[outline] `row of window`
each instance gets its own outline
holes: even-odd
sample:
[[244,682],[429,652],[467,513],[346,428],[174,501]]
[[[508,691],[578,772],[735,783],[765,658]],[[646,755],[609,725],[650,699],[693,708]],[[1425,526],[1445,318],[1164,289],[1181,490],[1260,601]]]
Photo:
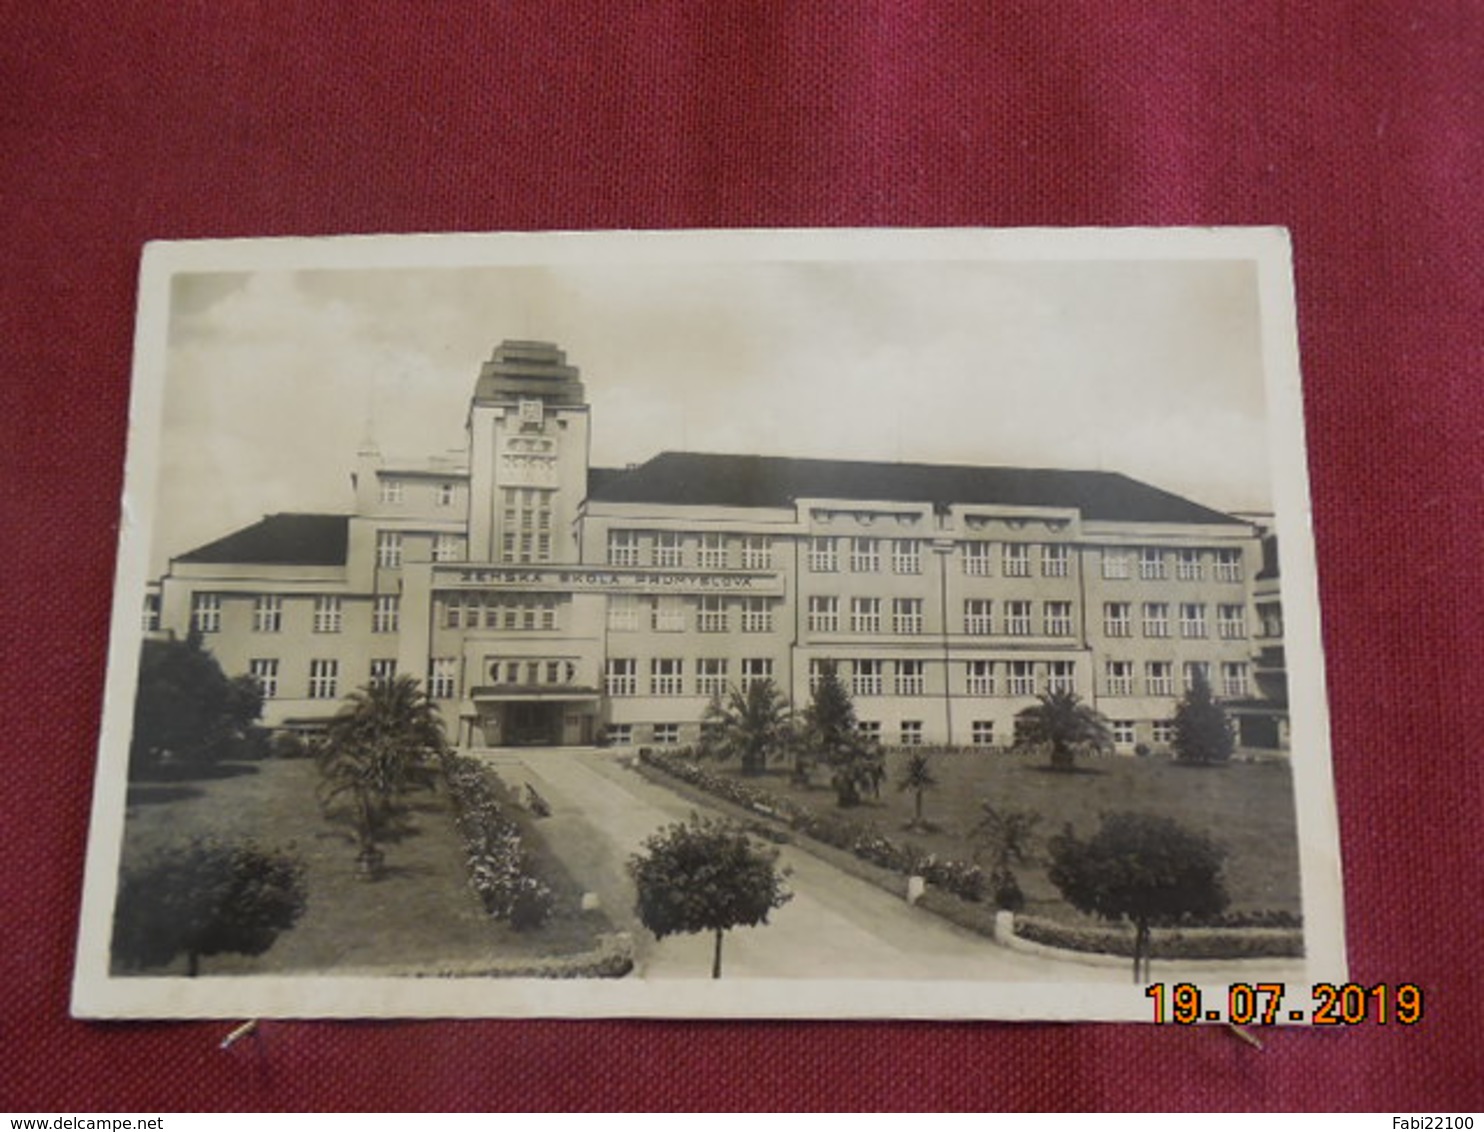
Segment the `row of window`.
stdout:
[[515,598],[499,595],[470,594],[466,595],[449,595],[443,601],[442,624],[450,629],[554,630],[557,626],[557,601],[556,597]]
[[[970,741],[973,746],[988,748],[997,744],[994,720],[973,720],[970,724]],[[898,726],[897,742],[904,747],[921,746],[924,740],[924,722],[919,720],[902,720]],[[683,724],[671,722],[651,724],[652,742],[657,745],[679,745]],[[1109,720],[1113,742],[1120,747],[1132,746],[1136,740],[1137,720]],[[635,737],[633,723],[610,724],[606,729],[607,741],[619,746],[632,745]],[[1151,737],[1155,744],[1168,745],[1174,741],[1175,733],[1173,720],[1152,720]],[[860,720],[856,728],[863,737],[879,742],[885,738],[881,721]]]
[[[1176,580],[1201,581],[1209,574],[1219,582],[1243,581],[1242,550],[1233,548],[1172,550],[1152,548],[1105,549],[1102,560],[1102,573],[1106,579]],[[854,573],[878,573],[889,567],[894,574],[922,573],[922,539],[810,537],[807,541],[807,561],[810,572],[833,573],[845,568]],[[1064,544],[1000,543],[978,541],[960,543],[964,574],[972,576],[992,576],[996,559],[1003,577],[1031,577],[1034,563],[1043,577],[1067,577],[1070,571],[1070,548]],[[682,532],[615,530],[608,535],[607,563],[616,566],[639,567],[644,543],[648,540],[648,566],[684,567],[686,535]],[[715,532],[698,535],[697,564],[702,569],[722,569],[731,566],[729,535]],[[773,569],[773,544],[769,535],[739,536],[742,569]]]
[[[403,564],[404,531],[384,531],[377,532],[376,553],[377,566],[384,568],[400,568]],[[439,563],[464,561],[468,552],[464,536],[450,533],[438,533],[433,536],[432,551],[432,561]]]
[[[382,504],[401,504],[404,500],[405,480],[383,476],[379,480],[379,499]],[[436,485],[433,494],[436,505],[440,507],[452,507],[455,501],[455,485],[451,482],[443,482]]]
[[[1247,635],[1247,609],[1242,603],[1217,603],[1216,608],[1216,624],[1219,637],[1223,639],[1244,639]],[[1142,635],[1149,638],[1168,638],[1171,634],[1171,604],[1162,602],[1151,602],[1140,605],[1140,622]],[[1205,638],[1208,634],[1208,606],[1204,603],[1178,603],[1177,613],[1180,636],[1193,639]],[[1103,632],[1106,637],[1131,637],[1133,624],[1133,604],[1129,602],[1107,602],[1103,609]]]
[[[1104,694],[1113,697],[1136,696],[1135,664],[1132,660],[1105,660],[1104,673]],[[1174,661],[1149,661],[1144,664],[1143,695],[1167,698],[1176,695]],[[1248,695],[1250,665],[1246,662],[1222,662],[1219,693],[1230,698],[1241,698]],[[1182,664],[1182,690],[1188,691],[1194,684],[1198,675],[1211,685],[1211,666],[1209,662],[1189,661]]]
[[[341,661],[333,658],[310,659],[306,698],[331,701],[340,697]],[[431,698],[452,698],[456,693],[458,658],[435,658],[430,661],[427,686]],[[248,673],[255,680],[266,700],[280,696],[280,662],[278,658],[254,658],[249,661]],[[373,686],[389,685],[397,676],[397,661],[393,658],[376,658],[369,662],[368,682]]]
[[[220,633],[222,624],[222,595],[218,593],[199,592],[192,595],[191,624],[193,631],[205,634]],[[252,631],[256,633],[277,633],[283,630],[284,618],[284,598],[280,595],[258,595],[253,598]],[[344,601],[339,595],[318,595],[313,597],[312,629],[317,633],[340,633],[344,624]],[[381,595],[372,599],[372,631],[379,633],[398,632],[400,603],[398,595]],[[146,607],[146,628],[150,627],[149,620],[158,618],[157,610]]]

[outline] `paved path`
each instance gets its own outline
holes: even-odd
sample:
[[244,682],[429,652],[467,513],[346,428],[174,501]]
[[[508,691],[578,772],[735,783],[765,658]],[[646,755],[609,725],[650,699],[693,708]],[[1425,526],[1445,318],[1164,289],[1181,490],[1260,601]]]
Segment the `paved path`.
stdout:
[[[723,949],[723,975],[783,978],[947,979],[981,981],[1127,983],[1129,968],[1041,957],[1006,949],[842,872],[798,847],[784,846],[779,863],[789,870],[794,899],[771,915],[769,925],[729,931]],[[552,806],[553,814],[545,823],[551,845],[581,884],[597,893],[614,922],[634,935],[640,977],[709,978],[712,940],[706,935],[672,937],[656,942],[633,914],[633,886],[623,866],[646,838],[661,827],[689,816],[698,807],[622,765],[609,752],[563,749],[471,751],[494,767],[513,788],[532,782]],[[1209,983],[1253,976],[1242,973],[1243,963],[1201,968],[1200,977]],[[1166,964],[1157,964],[1156,977],[1168,980],[1177,976]],[[1275,977],[1271,964],[1263,974]]]

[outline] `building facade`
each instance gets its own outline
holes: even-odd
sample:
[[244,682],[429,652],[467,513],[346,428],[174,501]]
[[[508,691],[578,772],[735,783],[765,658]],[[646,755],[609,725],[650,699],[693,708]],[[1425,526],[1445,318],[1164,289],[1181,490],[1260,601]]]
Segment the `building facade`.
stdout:
[[369,447],[358,456],[351,515],[277,515],[175,558],[146,601],[146,629],[181,635],[194,628],[229,673],[251,673],[264,688],[266,725],[299,730],[321,727],[353,688],[408,672],[421,678],[464,744],[690,743],[712,694],[766,677],[802,707],[824,662],[833,660],[853,696],[862,727],[888,745],[1008,746],[1016,714],[1043,691],[1071,688],[1111,720],[1118,749],[1167,746],[1175,703],[1199,670],[1222,699],[1249,704],[1280,693],[1262,656],[1257,600],[1276,601],[1275,585],[1259,589],[1264,556],[1258,526],[1114,473],[859,462],[668,452],[628,469],[591,467],[589,410],[579,372],[549,343],[504,341],[481,368],[470,404],[464,454],[416,463],[392,461]]

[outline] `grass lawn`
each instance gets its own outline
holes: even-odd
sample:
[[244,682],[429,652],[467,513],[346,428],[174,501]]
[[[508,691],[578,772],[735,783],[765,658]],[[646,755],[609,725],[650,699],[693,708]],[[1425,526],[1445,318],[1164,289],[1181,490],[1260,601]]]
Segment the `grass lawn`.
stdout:
[[[324,819],[315,801],[316,769],[311,760],[271,760],[220,766],[210,778],[132,785],[129,792],[123,852],[124,868],[152,850],[208,834],[224,840],[252,839],[264,847],[293,847],[305,863],[309,905],[298,923],[261,956],[222,955],[202,958],[201,975],[414,968],[465,964],[496,959],[542,958],[587,951],[600,933],[612,930],[604,916],[579,910],[580,891],[542,845],[530,845],[558,899],[554,916],[542,930],[520,933],[489,919],[467,882],[462,850],[443,790],[409,795],[404,836],[385,845],[386,873],[372,883],[356,877],[356,848],[348,827]],[[185,957],[178,957],[169,967],[140,973],[185,974]]]
[[[1133,810],[1171,817],[1189,828],[1207,834],[1226,851],[1225,876],[1231,911],[1277,910],[1301,913],[1297,843],[1290,767],[1281,761],[1205,767],[1178,764],[1164,758],[1106,757],[1080,760],[1075,773],[1050,772],[1043,755],[958,753],[928,756],[937,786],[924,793],[924,819],[938,828],[934,833],[904,829],[913,816],[913,794],[896,788],[908,756],[896,751],[889,756],[880,800],[870,799],[854,810],[839,811],[822,767],[809,787],[793,785],[785,767],[770,768],[764,776],[749,780],[774,793],[791,797],[820,813],[836,812],[876,825],[882,833],[949,858],[972,859],[974,847],[967,835],[981,817],[981,804],[986,801],[1003,810],[1029,810],[1040,815],[1037,864],[1016,869],[1030,913],[1079,919],[1046,877],[1045,842],[1068,822],[1084,838],[1096,829],[1102,812]],[[736,764],[711,764],[710,769],[736,775]]]

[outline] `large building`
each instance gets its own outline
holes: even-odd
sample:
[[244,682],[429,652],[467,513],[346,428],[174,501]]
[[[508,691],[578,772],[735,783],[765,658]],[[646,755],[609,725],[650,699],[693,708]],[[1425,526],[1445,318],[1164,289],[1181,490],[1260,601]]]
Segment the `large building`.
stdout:
[[668,452],[623,470],[589,466],[590,411],[577,370],[550,343],[504,341],[480,370],[467,415],[467,449],[456,458],[403,464],[369,449],[358,456],[353,514],[277,514],[175,558],[146,603],[146,628],[181,635],[194,626],[229,673],[252,673],[266,693],[265,723],[278,729],[320,727],[353,688],[407,672],[421,678],[466,745],[692,742],[712,694],[767,677],[802,706],[824,661],[837,663],[864,727],[886,744],[1008,745],[1016,713],[1048,689],[1074,689],[1110,719],[1121,750],[1167,745],[1176,700],[1200,670],[1220,697],[1249,704],[1274,691],[1253,678],[1264,623],[1255,609],[1264,556],[1258,526],[1115,473],[865,462]]

